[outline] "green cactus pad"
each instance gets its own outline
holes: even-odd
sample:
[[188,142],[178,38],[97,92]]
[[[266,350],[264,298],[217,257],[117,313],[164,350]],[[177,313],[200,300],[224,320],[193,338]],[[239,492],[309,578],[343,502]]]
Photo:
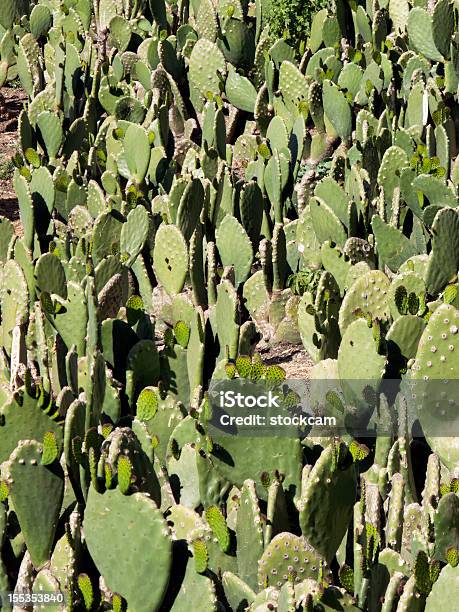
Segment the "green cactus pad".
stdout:
[[187,324],[183,321],[178,321],[174,326],[174,335],[177,341],[182,347],[186,349],[188,345],[190,338],[190,329]]
[[29,395],[25,391],[9,401],[6,397],[0,411],[4,425],[2,428],[2,434],[0,442],[0,463],[5,462],[21,440],[37,439],[42,441],[47,432],[52,432],[56,437],[59,447],[62,443],[62,432],[60,428],[41,408],[39,401]]
[[449,493],[440,498],[434,517],[435,535],[435,558],[439,560],[448,562],[448,552],[451,548],[459,551],[459,497],[454,493]]
[[[273,473],[277,470],[284,475],[283,485],[287,490],[290,486],[292,492],[299,491],[301,479],[301,463],[299,458],[301,453],[301,446],[300,441],[295,439],[290,441],[290,447],[287,453],[285,446],[285,439],[281,436],[266,438],[249,438],[242,436],[221,436],[213,435],[214,445],[212,452],[212,460],[215,464],[218,471],[235,485],[241,487],[244,481],[250,478],[255,481],[257,494],[260,499],[267,499],[267,493],[262,484],[262,474],[267,473]],[[250,463],[247,462],[247,456],[251,457]]]
[[[441,417],[442,413],[449,414],[454,411],[456,403],[454,399],[446,395],[439,398],[438,380],[454,380],[458,378],[458,363],[455,355],[459,348],[459,311],[450,305],[441,304],[431,316],[420,340],[415,362],[411,370],[411,375],[414,380],[424,381],[422,389],[422,401],[419,410],[419,416],[424,432],[432,447],[439,456],[442,462],[450,469],[454,469],[459,461],[459,450],[456,439],[446,436],[448,426]],[[439,431],[442,435],[434,438],[435,431]]]
[[288,61],[283,61],[280,67],[279,74],[279,87],[287,109],[291,113],[295,116],[306,111],[307,111],[308,84],[304,76],[294,64]]
[[264,546],[263,529],[263,525],[255,489],[255,483],[251,480],[246,480],[243,485],[238,509],[236,530],[237,542],[237,553],[238,575],[250,588],[256,591],[258,583],[257,570],[257,563],[263,552]]
[[13,180],[14,188],[18,198],[19,209],[21,221],[24,229],[24,238],[29,249],[32,248],[34,238],[35,220],[35,210],[30,188],[25,178],[16,169]]
[[456,210],[446,208],[442,210],[436,215],[432,230],[433,235],[432,248],[429,258],[426,274],[426,284],[430,294],[434,295],[441,290],[456,276],[459,268],[459,215]]
[[345,294],[346,282],[349,271],[351,267],[351,264],[344,255],[339,248],[331,246],[330,242],[325,242],[321,248],[321,253],[322,263],[324,267],[335,279],[339,287],[341,296]]
[[323,84],[323,108],[326,116],[333,126],[339,137],[345,142],[350,138],[352,129],[352,118],[351,109],[343,93],[330,80],[325,80]]
[[[435,211],[435,207],[441,208],[445,206],[455,207],[456,204],[455,195],[450,186],[445,184],[440,178],[426,174],[420,174],[415,177],[412,183],[412,187],[415,192],[419,192],[423,194]],[[424,210],[423,218],[430,227],[431,223],[428,220],[429,211]],[[434,215],[430,217],[433,221]]]
[[206,529],[205,522],[196,512],[191,509],[179,504],[174,504],[170,510],[167,519],[173,538],[177,540],[186,540],[191,539],[192,532],[200,532],[204,533]]
[[20,442],[11,455],[6,465],[6,471],[9,493],[30,555],[35,568],[40,569],[50,558],[62,502],[64,490],[64,473],[58,464],[51,469],[42,464],[43,447],[40,443],[30,440]]
[[253,319],[258,320],[267,316],[267,308],[269,300],[269,295],[266,289],[263,271],[259,270],[252,275],[244,284],[243,293],[245,304]]
[[405,151],[399,147],[395,146],[390,146],[384,153],[378,172],[378,183],[384,190],[384,194],[386,202],[392,202],[393,193],[395,188],[400,185],[400,172],[404,167],[408,165],[408,160]]
[[[337,468],[333,465],[333,448],[331,444],[325,449],[312,469],[298,504],[300,515],[300,525],[303,535],[328,562],[332,560],[347,529],[353,511],[353,507],[356,497],[356,479],[354,465],[352,464],[345,469]],[[340,510],[336,512],[338,505]]]
[[92,248],[92,257],[95,265],[97,265],[106,257],[114,254],[114,252],[119,252],[119,244],[123,221],[120,215],[117,211],[111,210],[100,214],[95,220],[93,229]]
[[320,181],[316,186],[314,190],[314,195],[324,201],[333,211],[344,225],[347,225],[348,221],[348,209],[349,203],[348,196],[342,188],[333,178],[328,176]]
[[432,27],[433,23],[432,18],[426,10],[416,5],[409,13],[407,23],[407,30],[410,41],[415,48],[421,53],[430,59],[436,61],[442,61],[443,58],[435,43],[433,30]]
[[231,572],[227,571],[222,575],[222,583],[226,598],[233,610],[238,610],[251,604],[255,598],[255,592],[240,578]]
[[411,272],[399,272],[392,280],[389,290],[389,306],[392,318],[396,319],[402,315],[413,314],[417,314],[421,311],[421,302],[419,305],[415,312],[410,313],[409,308],[409,295],[414,294],[420,303],[426,294],[426,287],[423,278],[417,273]]
[[154,417],[145,422],[149,435],[156,440],[157,444],[155,448],[155,452],[162,463],[164,462],[171,433],[179,422],[183,419],[186,413],[181,405],[177,403],[172,396],[168,396],[164,399],[161,399],[159,391],[155,389],[159,401],[158,409]]
[[447,564],[442,570],[438,579],[433,585],[432,590],[427,598],[425,610],[427,612],[434,612],[449,606],[451,601],[455,600],[459,595],[459,567],[454,568]]
[[143,248],[147,240],[150,220],[146,209],[142,206],[138,206],[128,213],[126,221],[122,226],[120,238],[120,248],[121,256],[124,260],[123,263],[127,266],[131,266]]
[[0,287],[0,301],[2,316],[2,345],[9,355],[12,345],[12,333],[14,328],[18,325],[22,325],[27,321],[29,296],[27,284],[23,271],[17,262],[13,260],[8,260],[3,268]]
[[[150,611],[159,607],[166,591],[171,564],[171,541],[166,523],[156,505],[147,495],[141,493],[125,496],[118,489],[108,490],[102,496],[91,487],[88,498],[83,527],[88,548],[95,563],[110,588],[123,596],[131,607],[140,611]],[[135,572],[131,561],[134,556],[136,560]]]
[[216,231],[216,244],[224,266],[234,266],[235,278],[236,286],[245,281],[249,276],[252,264],[253,256],[253,251],[251,241],[245,230],[235,217],[226,215]]
[[207,522],[211,528],[223,552],[227,552],[230,545],[230,535],[225,519],[218,508],[216,506],[212,506],[206,509],[205,515]]
[[191,237],[197,226],[203,205],[204,195],[204,191],[200,180],[195,179],[188,184],[181,198],[178,206],[176,223],[188,244],[189,240],[190,242]]
[[237,68],[244,70],[248,69],[253,65],[255,53],[255,44],[253,31],[244,21],[231,17],[227,17],[221,24],[221,37],[217,42],[227,61]]
[[167,292],[171,295],[179,293],[182,289],[186,278],[188,266],[188,249],[184,238],[179,229],[172,225],[166,225],[162,224],[156,234],[153,258],[154,269],[159,281]]
[[67,298],[67,293],[65,271],[61,262],[57,256],[52,253],[46,253],[40,257],[35,266],[35,274],[36,286],[39,292],[46,292],[50,294],[56,294],[65,299]]
[[350,323],[361,314],[370,316],[374,320],[387,321],[390,316],[388,300],[389,280],[383,272],[376,270],[368,272],[356,280],[351,286],[342,303],[339,314],[339,325],[342,333],[346,330]]
[[206,575],[197,573],[192,560],[188,558],[184,577],[177,595],[168,608],[171,612],[186,612],[191,609],[198,609],[204,612],[216,612],[217,608],[217,601],[215,585],[211,579]]
[[392,343],[401,354],[407,360],[415,358],[419,341],[426,325],[426,321],[418,316],[407,314],[409,315],[400,316],[393,322],[386,335],[386,340],[390,350]]
[[203,38],[198,41],[194,47],[189,60],[190,72],[190,81],[196,90],[198,97],[198,110],[202,109],[204,103],[204,99],[210,94],[214,96],[220,94],[220,78],[226,77],[226,64],[224,56],[217,46],[210,41]]
[[[67,300],[60,299],[56,294],[51,297],[55,301],[57,308],[56,314],[45,309],[45,314],[57,331],[68,348],[75,344],[79,353],[83,356],[86,339],[88,316],[88,312],[86,298],[84,291],[80,284],[71,281],[66,284]],[[44,296],[49,296],[49,294],[42,294],[42,303]]]
[[344,246],[347,236],[344,228],[338,217],[328,205],[321,199],[315,197],[310,200],[310,211],[312,223],[317,239],[321,243],[331,241],[340,246]]
[[386,357],[377,353],[378,346],[374,336],[374,332],[365,319],[359,319],[354,321],[347,327],[342,339],[338,354],[338,370],[344,394],[350,405],[355,406],[364,414],[371,415],[373,408],[367,401],[366,391],[369,385],[373,393],[377,391],[385,369]]
[[319,248],[321,244],[316,236],[312,221],[310,206],[306,206],[299,218],[296,235],[297,247],[302,259],[307,266],[313,269],[317,269],[320,268],[321,260]]
[[263,218],[263,196],[262,191],[259,186],[255,181],[249,181],[246,185],[241,195],[240,206],[242,224],[250,239],[254,248],[258,247]]
[[218,285],[217,292],[217,302],[215,307],[216,331],[220,345],[220,355],[222,359],[228,356],[232,359],[236,358],[239,340],[239,326],[237,322],[237,295],[234,287],[228,280],[224,280]]
[[308,578],[316,580],[322,571],[325,579],[330,575],[323,558],[313,547],[309,545],[305,538],[296,536],[290,533],[280,533],[268,545],[258,563],[258,582],[259,588],[270,586],[282,587],[284,583],[289,582],[296,584],[301,582]]
[[228,77],[226,81],[225,92],[231,104],[241,110],[252,113],[254,112],[257,98],[257,91],[250,80],[245,77],[238,74],[233,68],[229,67]]
[[403,233],[396,228],[386,223],[378,216],[374,216],[372,220],[372,227],[375,238],[380,265],[387,265],[390,270],[396,272],[405,261],[417,253],[416,247]]

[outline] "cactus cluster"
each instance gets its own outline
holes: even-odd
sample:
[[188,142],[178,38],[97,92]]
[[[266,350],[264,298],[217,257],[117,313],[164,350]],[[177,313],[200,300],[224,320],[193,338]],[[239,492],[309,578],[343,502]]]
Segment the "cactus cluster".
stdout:
[[[0,592],[64,593],[65,604],[55,603],[53,610],[208,611],[318,610],[433,611],[449,606],[459,591],[459,438],[439,432],[438,416],[457,412],[457,399],[440,393],[435,381],[459,379],[459,301],[458,124],[459,48],[457,3],[446,0],[335,1],[314,15],[306,44],[292,46],[269,28],[269,0],[178,0],[0,0],[0,84],[18,77],[29,99],[19,118],[14,180],[23,232],[20,238],[7,218],[0,217]],[[208,391],[214,380],[241,378],[281,385],[286,375],[279,366],[266,366],[255,350],[259,342],[302,344],[315,363],[310,378],[328,383],[328,408],[396,426],[390,433],[370,440],[311,431],[306,438],[214,436],[210,427]],[[415,399],[425,440],[413,442],[406,394],[378,395],[387,378],[425,390]],[[427,451],[424,463],[414,452],[416,443]],[[1,609],[14,608],[5,598]]]

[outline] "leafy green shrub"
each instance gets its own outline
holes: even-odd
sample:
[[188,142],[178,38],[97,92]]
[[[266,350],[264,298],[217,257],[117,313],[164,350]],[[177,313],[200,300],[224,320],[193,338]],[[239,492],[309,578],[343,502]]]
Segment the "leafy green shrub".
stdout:
[[316,292],[322,272],[319,270],[310,270],[308,269],[299,271],[289,276],[287,280],[287,285],[295,295],[301,296],[308,291],[312,293]]
[[2,157],[0,160],[0,180],[8,180],[12,177],[14,170],[14,165],[12,159],[9,157]]
[[328,0],[313,0],[309,1],[299,0],[280,0],[270,2],[267,20],[269,24],[271,33],[276,37],[283,38],[290,44],[301,52],[303,52],[308,35],[309,36],[312,19],[315,13],[329,5]]

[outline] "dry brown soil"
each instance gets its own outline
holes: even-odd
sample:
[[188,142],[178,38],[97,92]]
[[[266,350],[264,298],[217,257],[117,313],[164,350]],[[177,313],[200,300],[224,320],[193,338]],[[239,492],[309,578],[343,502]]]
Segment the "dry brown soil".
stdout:
[[301,345],[279,344],[259,351],[265,365],[279,365],[285,370],[287,379],[298,380],[308,380],[310,377],[310,371],[314,364],[307,353]]
[[26,99],[26,95],[24,91],[18,88],[10,87],[5,87],[0,90],[0,215],[7,217],[12,221],[15,227],[16,233],[21,234],[22,230],[21,224],[19,220],[19,215],[17,202],[12,183],[13,169],[11,159],[16,152],[17,146],[17,133],[18,117],[22,109]]

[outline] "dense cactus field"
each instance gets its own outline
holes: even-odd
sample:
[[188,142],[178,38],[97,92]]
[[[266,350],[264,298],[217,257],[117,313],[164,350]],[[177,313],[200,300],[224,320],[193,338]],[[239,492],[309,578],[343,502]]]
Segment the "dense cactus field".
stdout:
[[[0,218],[0,607],[4,610],[222,611],[227,610],[427,612],[459,609],[459,431],[454,428],[459,394],[451,386],[459,377],[459,157],[459,62],[458,3],[445,0],[336,0],[310,16],[301,3],[230,0],[0,0],[0,86],[18,78],[28,98],[20,117],[14,179],[23,233],[19,238],[8,218]],[[315,363],[310,379],[327,384],[324,397],[312,399],[314,414],[332,413],[367,419],[386,435],[358,436],[346,417],[340,431],[307,431],[290,438],[273,429],[265,436],[220,435],[212,429],[211,385],[246,381],[277,391],[287,383],[282,367],[265,364],[257,349],[261,340],[267,345],[301,344]],[[397,392],[380,394],[388,380]],[[413,405],[418,434],[412,437]]]

